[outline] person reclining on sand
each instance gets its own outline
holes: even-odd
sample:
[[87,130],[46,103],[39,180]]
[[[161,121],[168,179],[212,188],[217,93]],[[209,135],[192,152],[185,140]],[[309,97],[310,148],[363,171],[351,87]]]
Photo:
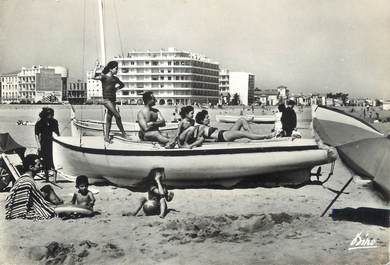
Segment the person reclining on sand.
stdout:
[[140,199],[139,204],[135,211],[122,214],[125,216],[131,215],[136,216],[143,207],[145,215],[159,215],[160,218],[164,218],[168,211],[167,202],[171,202],[174,196],[173,192],[168,192],[167,188],[163,185],[161,180],[164,175],[163,171],[156,169],[151,172],[155,175],[154,179],[149,185],[147,198],[143,197]]
[[228,130],[220,130],[217,128],[209,126],[210,121],[208,113],[206,110],[201,110],[203,111],[198,112],[195,118],[196,122],[201,125],[193,127],[191,132],[187,136],[185,142],[190,148],[198,146],[202,144],[205,139],[213,139],[217,142],[231,142],[237,139],[247,138],[253,140],[259,140],[272,138],[272,134],[268,135],[264,135],[254,134],[247,121],[243,118],[238,119],[232,127]]
[[34,181],[34,177],[41,168],[40,160],[38,156],[34,154],[28,154],[23,161],[23,167],[24,173],[15,183],[9,195],[7,196],[5,205],[6,213],[6,219],[16,219],[16,218],[37,220],[44,219],[49,219],[57,216],[51,204],[45,200],[41,192],[38,190]]
[[158,109],[153,108],[156,102],[156,100],[153,93],[148,91],[143,94],[144,108],[139,111],[137,115],[137,119],[140,129],[139,134],[139,138],[144,141],[156,141],[167,147],[175,141],[170,140],[166,134],[163,135],[159,130],[160,127],[164,127],[166,123],[164,118]]

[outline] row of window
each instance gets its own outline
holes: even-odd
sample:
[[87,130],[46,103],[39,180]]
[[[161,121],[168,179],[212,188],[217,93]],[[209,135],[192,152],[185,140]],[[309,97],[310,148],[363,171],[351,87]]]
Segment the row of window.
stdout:
[[193,60],[185,60],[177,61],[179,60],[171,61],[153,60],[151,61],[138,61],[122,62],[121,66],[172,66],[194,66],[208,68],[219,70],[219,65],[210,63]]
[[[200,96],[210,96],[210,97],[219,95],[218,91],[211,91],[199,90],[177,91],[173,91],[167,90],[169,91],[162,90],[164,91],[152,91],[153,93],[156,97],[161,96],[167,96],[168,94],[174,96]],[[122,96],[136,95],[140,94],[136,91],[121,91]]]

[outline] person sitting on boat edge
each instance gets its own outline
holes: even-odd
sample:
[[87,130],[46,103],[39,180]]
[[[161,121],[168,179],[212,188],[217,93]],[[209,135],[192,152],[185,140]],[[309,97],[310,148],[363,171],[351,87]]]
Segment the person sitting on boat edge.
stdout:
[[180,111],[181,121],[178,126],[178,128],[175,135],[175,140],[178,144],[179,147],[187,147],[185,140],[188,134],[192,132],[194,128],[191,128],[195,125],[194,114],[194,108],[191,106],[184,106],[186,107],[182,107]]
[[[237,139],[246,138],[253,140],[260,140],[272,138],[272,134],[268,135],[264,135],[254,134],[247,121],[243,118],[238,119],[232,127],[228,130],[221,130],[217,128],[209,126],[210,120],[208,113],[205,109],[196,114],[195,120],[200,126],[193,131],[193,138],[185,139],[192,141],[192,147],[199,146],[203,143],[204,139],[213,139],[218,142],[231,142]],[[240,130],[243,129],[244,131]]]
[[147,198],[143,197],[140,200],[138,206],[134,212],[126,213],[122,214],[125,216],[131,215],[136,216],[143,207],[144,214],[148,215],[159,215],[160,218],[164,218],[168,211],[167,202],[171,202],[174,196],[173,192],[168,192],[167,188],[162,184],[162,179],[165,173],[160,169],[155,169],[151,172],[154,176],[154,179],[151,179],[151,183],[148,186],[148,194]]
[[155,141],[159,142],[162,146],[169,147],[174,141],[169,138],[167,134],[162,134],[158,128],[163,127],[167,124],[166,123],[164,118],[159,110],[152,107],[156,104],[156,100],[152,92],[148,91],[143,94],[143,100],[145,107],[138,112],[137,117],[138,124],[140,128],[139,134],[139,138],[144,141]]
[[100,80],[102,84],[103,96],[103,103],[107,110],[106,117],[106,121],[104,135],[104,140],[109,143],[111,143],[110,134],[112,119],[113,115],[114,116],[118,127],[122,134],[122,138],[128,138],[123,126],[121,117],[119,113],[116,108],[116,91],[124,87],[124,84],[119,79],[116,75],[118,71],[118,62],[114,61],[110,61],[104,68],[101,73],[97,73],[98,63],[96,66],[94,71],[95,75],[94,75],[93,79]]

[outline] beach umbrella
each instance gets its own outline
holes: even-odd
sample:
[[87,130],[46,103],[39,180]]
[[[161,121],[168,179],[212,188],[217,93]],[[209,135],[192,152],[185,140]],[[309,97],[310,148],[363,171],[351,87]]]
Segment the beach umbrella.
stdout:
[[16,153],[22,158],[23,158],[26,148],[23,146],[19,144],[13,139],[9,133],[0,133],[0,154],[3,153],[9,154]]
[[372,179],[386,199],[389,200],[390,194],[390,139],[369,124],[362,120],[337,109],[323,106],[318,106],[313,109],[313,128],[321,140],[326,144],[336,147],[336,148],[341,159],[345,164],[348,167],[357,174]]

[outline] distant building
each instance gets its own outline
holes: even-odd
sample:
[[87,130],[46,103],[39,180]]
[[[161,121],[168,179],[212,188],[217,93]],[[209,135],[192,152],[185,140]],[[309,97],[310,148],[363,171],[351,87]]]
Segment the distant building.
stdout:
[[[204,103],[210,103],[217,104],[220,97],[219,88],[219,64],[201,55],[194,53],[185,51],[181,51],[174,48],[170,48],[157,51],[143,51],[139,52],[135,51],[129,52],[126,57],[116,57],[112,59],[119,62],[119,70],[117,75],[121,81],[125,84],[124,88],[117,92],[117,100],[123,103],[132,104],[142,104],[142,93],[146,91],[152,91],[157,99],[157,103],[161,105]],[[102,91],[100,85],[96,81],[91,79],[93,75],[89,72],[87,82],[87,93],[88,99],[98,99],[102,97]]]
[[[229,70],[223,69],[221,69],[219,73],[219,83],[220,99],[220,103],[223,104],[228,104],[231,98],[229,91]],[[228,96],[230,95],[230,97]]]
[[82,104],[86,102],[87,98],[87,83],[80,80],[76,81],[78,82],[70,82],[68,86],[66,98],[71,104]]
[[382,109],[385,111],[390,110],[390,100],[384,100],[383,102]]
[[233,99],[234,94],[238,94],[240,99],[240,103],[246,105],[250,105],[255,102],[254,101],[255,79],[255,75],[245,72],[234,72],[230,71],[229,74],[229,92],[231,96],[231,99]]
[[93,79],[92,80],[94,73],[93,71],[88,71],[87,74],[87,100],[95,101],[101,99],[102,99],[102,88],[101,81]]
[[15,71],[10,73],[2,74],[0,75],[1,89],[1,103],[9,103],[18,101],[19,97],[18,84],[18,75],[19,71]]
[[34,66],[30,68],[23,67],[21,70],[9,74],[1,75],[2,89],[2,103],[19,102],[54,102],[62,100],[62,94],[66,87],[67,77],[68,73],[66,68],[58,66],[53,67],[51,66],[46,67],[42,66]]
[[326,98],[327,98],[326,94],[322,94],[316,93],[317,94],[312,94],[310,100],[310,105],[321,105],[325,106],[326,104]]
[[257,88],[254,91],[254,101],[259,104],[262,105],[271,105],[273,106],[278,104],[279,102],[279,96],[280,94],[278,90],[276,89],[266,89],[262,90]]
[[301,93],[299,94],[291,96],[290,99],[294,100],[297,105],[300,106],[309,106],[311,103],[311,95],[304,95]]
[[280,85],[282,86],[278,86],[277,89],[279,93],[279,101],[281,102],[285,102],[288,98],[289,100],[289,88],[288,90],[286,86]]

